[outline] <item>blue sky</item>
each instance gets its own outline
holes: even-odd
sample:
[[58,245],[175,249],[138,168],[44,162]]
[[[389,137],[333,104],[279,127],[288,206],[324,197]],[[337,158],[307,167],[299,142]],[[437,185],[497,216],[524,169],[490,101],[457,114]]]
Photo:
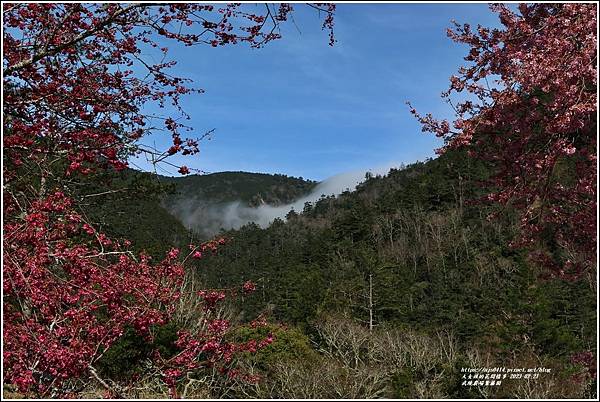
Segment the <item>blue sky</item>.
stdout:
[[[243,45],[214,48],[203,46],[188,47],[170,46],[170,57],[179,62],[174,72],[192,79],[206,93],[187,96],[182,105],[191,117],[190,123],[198,136],[210,129],[216,129],[211,140],[201,142],[201,153],[193,157],[173,158],[173,162],[209,172],[241,170],[255,172],[279,173],[319,180],[338,173],[408,163],[435,156],[434,149],[442,144],[433,134],[423,133],[404,102],[409,101],[422,113],[431,112],[437,117],[451,118],[451,109],[439,96],[448,86],[448,79],[463,63],[466,47],[453,42],[445,35],[452,19],[474,25],[497,26],[499,21],[486,4],[338,4],[335,19],[336,44],[330,48],[326,31],[322,31],[318,12],[304,5],[295,4],[294,22],[282,26],[283,39],[270,43],[262,49],[251,49]],[[163,148],[168,147],[169,138],[154,136],[145,140]],[[138,160],[136,166],[148,169],[148,164]],[[261,5],[245,4],[260,11]]]

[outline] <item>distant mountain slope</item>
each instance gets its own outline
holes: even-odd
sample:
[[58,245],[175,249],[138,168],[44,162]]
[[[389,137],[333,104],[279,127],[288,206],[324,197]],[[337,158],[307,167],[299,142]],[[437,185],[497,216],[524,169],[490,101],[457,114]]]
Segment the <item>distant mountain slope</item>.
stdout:
[[187,227],[195,232],[202,238],[207,238],[217,233],[222,229],[238,228],[249,222],[258,220],[254,213],[256,207],[266,205],[275,207],[289,204],[311,192],[316,186],[318,182],[277,174],[272,174],[241,172],[222,172],[205,175],[192,175],[184,177],[158,177],[161,182],[173,185],[175,191],[164,196],[161,205]]
[[157,259],[162,259],[170,248],[183,246],[189,241],[190,233],[181,222],[160,205],[160,200],[174,187],[161,184],[153,175],[129,169],[121,172],[107,172],[87,177],[88,182],[80,189],[82,200],[80,204],[83,211],[90,221],[101,231],[113,238],[129,239],[135,251],[145,251]]
[[223,228],[228,229],[239,227],[255,218],[251,213],[257,207],[262,205],[277,206],[286,205],[307,194],[316,187],[317,182],[283,175],[242,172],[225,172],[203,175],[193,175],[182,177],[169,177],[128,169],[123,172],[104,174],[100,177],[91,178],[82,191],[84,211],[100,229],[113,237],[126,238],[132,241],[135,248],[143,249],[158,257],[162,255],[171,247],[184,245],[192,237],[203,240],[213,236]]
[[317,182],[279,174],[252,173],[239,171],[237,172],[222,172],[203,175],[191,175],[183,177],[172,177],[158,176],[161,181],[174,184],[176,188],[176,193],[167,197],[165,201],[181,199],[195,199],[208,200],[217,203],[240,201],[252,207],[265,203],[275,206],[287,204],[311,191],[317,184]]

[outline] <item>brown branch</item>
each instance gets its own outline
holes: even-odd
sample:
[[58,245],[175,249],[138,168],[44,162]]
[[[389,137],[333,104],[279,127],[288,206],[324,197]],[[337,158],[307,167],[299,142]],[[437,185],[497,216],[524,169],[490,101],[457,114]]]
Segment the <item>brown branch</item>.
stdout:
[[89,365],[88,368],[92,376],[105,388],[112,393],[115,397],[119,399],[123,399],[123,395],[117,390],[112,387],[104,380],[99,376],[96,370],[93,366]]
[[83,195],[82,194],[82,198],[94,197],[99,196],[115,193],[120,192],[127,191],[130,189],[128,188],[125,188],[121,189],[111,190],[107,191],[98,193]]
[[143,4],[133,4],[119,10],[110,16],[104,21],[100,23],[93,29],[81,33],[71,40],[67,42],[52,48],[53,49],[48,49],[36,54],[30,58],[22,61],[6,68],[3,73],[6,76],[16,71],[29,66],[44,58],[45,57],[55,55],[63,50],[73,46],[109,26],[120,16],[136,8],[141,8],[148,7],[150,4]]

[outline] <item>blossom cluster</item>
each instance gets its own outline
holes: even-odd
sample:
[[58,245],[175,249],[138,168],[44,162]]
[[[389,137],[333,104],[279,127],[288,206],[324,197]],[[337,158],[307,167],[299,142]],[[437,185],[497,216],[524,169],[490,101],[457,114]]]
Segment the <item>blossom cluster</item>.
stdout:
[[[518,12],[507,5],[492,5],[492,10],[498,14],[502,28],[490,29],[482,26],[456,25],[447,32],[453,40],[467,45],[470,49],[465,59],[469,64],[460,68],[459,74],[451,77],[449,90],[442,95],[451,103],[450,94],[467,92],[462,101],[453,106],[457,114],[452,126],[448,121],[434,119],[430,114],[421,115],[411,106],[411,112],[420,120],[423,129],[445,139],[446,145],[439,152],[454,148],[466,148],[471,156],[488,161],[495,171],[488,184],[494,191],[483,200],[514,207],[520,212],[521,235],[511,245],[530,249],[532,259],[547,268],[550,275],[566,279],[576,279],[595,265],[597,246],[596,224],[597,140],[597,7],[592,4],[575,4],[525,3],[518,6]],[[557,254],[546,250],[556,246],[563,251]]]
[[[96,172],[124,170],[129,157],[143,152],[155,163],[167,163],[187,175],[192,169],[166,161],[176,153],[184,156],[198,154],[200,138],[185,138],[182,133],[190,129],[182,123],[189,117],[180,106],[181,96],[203,90],[191,87],[191,81],[169,73],[176,62],[168,59],[164,39],[187,46],[204,43],[215,47],[244,42],[256,48],[279,37],[277,27],[293,10],[286,2],[274,10],[270,4],[263,15],[243,12],[241,4],[228,4],[217,9],[214,5],[184,4],[157,5],[143,3],[103,4],[59,3],[3,3],[3,97],[4,101],[3,154],[3,314],[3,359],[4,381],[38,397],[66,395],[69,380],[87,380],[97,375],[94,364],[130,327],[149,340],[153,328],[169,322],[180,299],[185,259],[177,248],[170,250],[162,261],[154,262],[148,255],[131,253],[129,241],[111,239],[80,211],[85,178]],[[161,371],[167,384],[174,387],[176,378],[199,365],[199,356],[205,356],[212,362],[229,362],[236,347],[222,340],[229,327],[227,322],[214,320],[201,333],[180,333],[177,345],[183,351]],[[138,141],[146,134],[165,131],[173,142],[165,152],[143,145]],[[200,258],[225,243],[224,238],[192,247],[191,258]],[[202,296],[208,312],[226,296],[222,291],[206,291]],[[143,113],[148,102],[174,111],[167,116]],[[333,29],[332,8],[328,8],[326,28]],[[252,286],[246,283],[243,290],[250,291]],[[107,393],[113,396],[116,391],[108,388]]]

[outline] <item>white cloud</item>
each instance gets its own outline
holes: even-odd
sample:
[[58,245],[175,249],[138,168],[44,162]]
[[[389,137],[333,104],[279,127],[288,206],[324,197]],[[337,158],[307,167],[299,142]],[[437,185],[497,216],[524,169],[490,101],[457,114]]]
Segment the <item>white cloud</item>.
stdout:
[[239,201],[222,204],[212,204],[206,200],[192,199],[179,200],[174,204],[166,206],[169,211],[179,219],[187,227],[207,236],[211,236],[217,233],[222,229],[237,229],[249,223],[253,222],[264,228],[278,218],[285,219],[285,217],[292,209],[298,212],[302,211],[306,202],[314,203],[323,196],[338,195],[347,190],[353,191],[360,182],[364,181],[366,173],[370,172],[374,175],[384,175],[388,173],[390,168],[401,165],[398,163],[391,163],[372,169],[347,172],[332,176],[318,184],[310,194],[292,203],[280,206],[275,206],[264,204],[256,208],[250,207]]

